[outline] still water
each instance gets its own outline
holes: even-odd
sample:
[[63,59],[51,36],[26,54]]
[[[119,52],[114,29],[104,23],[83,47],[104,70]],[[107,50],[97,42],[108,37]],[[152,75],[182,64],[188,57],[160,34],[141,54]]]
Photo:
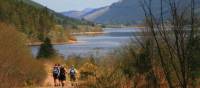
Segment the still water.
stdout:
[[[134,32],[137,32],[141,29],[133,28],[105,28],[104,30],[104,34],[92,36],[93,35],[76,35],[76,37],[78,41],[77,43],[71,44],[58,45],[54,45],[54,47],[61,56],[67,57],[71,55],[79,55],[83,56],[94,55],[96,56],[101,55],[99,56],[103,55],[107,54],[107,53],[112,51],[112,50],[121,46],[128,43],[130,40]],[[35,57],[37,55],[39,48],[39,46],[32,46],[32,53]]]

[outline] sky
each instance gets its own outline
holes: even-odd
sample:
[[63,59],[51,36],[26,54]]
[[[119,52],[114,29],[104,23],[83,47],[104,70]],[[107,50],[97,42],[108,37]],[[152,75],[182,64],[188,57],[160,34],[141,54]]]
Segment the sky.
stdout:
[[63,12],[68,11],[75,10],[79,11],[87,8],[97,8],[106,6],[110,5],[115,2],[120,1],[118,0],[32,0],[39,3],[57,12]]

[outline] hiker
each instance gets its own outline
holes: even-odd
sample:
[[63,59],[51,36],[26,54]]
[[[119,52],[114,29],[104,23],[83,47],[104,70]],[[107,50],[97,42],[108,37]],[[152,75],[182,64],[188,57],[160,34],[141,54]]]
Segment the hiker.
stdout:
[[61,66],[60,68],[60,72],[59,77],[58,77],[60,82],[62,86],[63,87],[64,87],[66,79],[66,71],[64,67],[65,66]]
[[73,65],[72,65],[69,71],[70,79],[71,82],[75,82],[76,80],[76,70]]
[[59,85],[57,81],[58,79],[59,73],[60,75],[59,64],[55,64],[53,68],[53,72],[51,73],[53,73],[54,85],[54,86],[58,86]]

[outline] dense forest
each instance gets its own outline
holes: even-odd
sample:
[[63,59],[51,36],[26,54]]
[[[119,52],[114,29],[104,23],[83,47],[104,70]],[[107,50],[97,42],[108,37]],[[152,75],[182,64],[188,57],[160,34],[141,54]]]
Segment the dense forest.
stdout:
[[75,26],[80,25],[89,25],[93,26],[93,24],[85,21],[81,21],[66,17],[63,16],[49,9],[30,0],[0,0],[0,20],[4,22],[12,25],[16,27],[16,28],[27,36],[27,38],[33,41],[39,41],[44,40],[45,36],[49,34],[48,33],[57,27],[59,27],[56,25],[60,25],[59,28],[62,29],[69,28],[67,29],[78,28]]

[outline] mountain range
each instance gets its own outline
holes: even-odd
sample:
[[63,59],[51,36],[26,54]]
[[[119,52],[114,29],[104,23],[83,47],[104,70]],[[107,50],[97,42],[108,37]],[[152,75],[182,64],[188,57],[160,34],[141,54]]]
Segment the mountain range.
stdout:
[[74,11],[64,12],[62,13],[63,15],[78,19],[85,19],[85,20],[97,23],[106,24],[135,24],[140,23],[140,22],[143,18],[141,14],[143,14],[142,10],[139,5],[138,2],[138,0],[122,0],[120,1],[115,3],[109,6],[102,7],[100,8],[87,10],[79,11]]
[[[78,19],[82,19],[93,22],[103,24],[128,24],[126,25],[133,24],[139,24],[143,22],[144,16],[144,12],[141,5],[140,0],[119,0],[121,1],[112,4],[112,5],[99,8],[95,9],[86,10],[80,11],[73,11],[61,13],[63,14],[66,16],[67,16]],[[159,16],[160,6],[160,0],[152,0],[152,12],[154,12],[155,16]],[[190,0],[176,0],[176,4],[177,2],[181,9],[181,5],[185,5],[188,3],[190,3]],[[170,11],[164,8],[165,12],[164,10],[166,16],[169,16]],[[196,3],[200,3],[200,0],[196,0]],[[166,2],[165,5],[166,7]]]
[[63,14],[65,16],[77,19],[80,19],[85,18],[83,17],[91,13],[97,9],[87,8],[85,9],[81,11],[70,11],[60,13]]
[[[76,24],[77,25],[82,24],[80,25],[84,24],[88,24],[86,25],[90,24],[86,21],[81,21],[73,18],[69,16],[66,16],[62,14],[56,12],[48,8],[47,9],[49,13],[53,14],[57,21],[61,23],[62,24],[75,25]],[[20,0],[22,1],[26,3],[27,3],[27,4],[40,9],[46,8],[46,7],[31,0]]]

